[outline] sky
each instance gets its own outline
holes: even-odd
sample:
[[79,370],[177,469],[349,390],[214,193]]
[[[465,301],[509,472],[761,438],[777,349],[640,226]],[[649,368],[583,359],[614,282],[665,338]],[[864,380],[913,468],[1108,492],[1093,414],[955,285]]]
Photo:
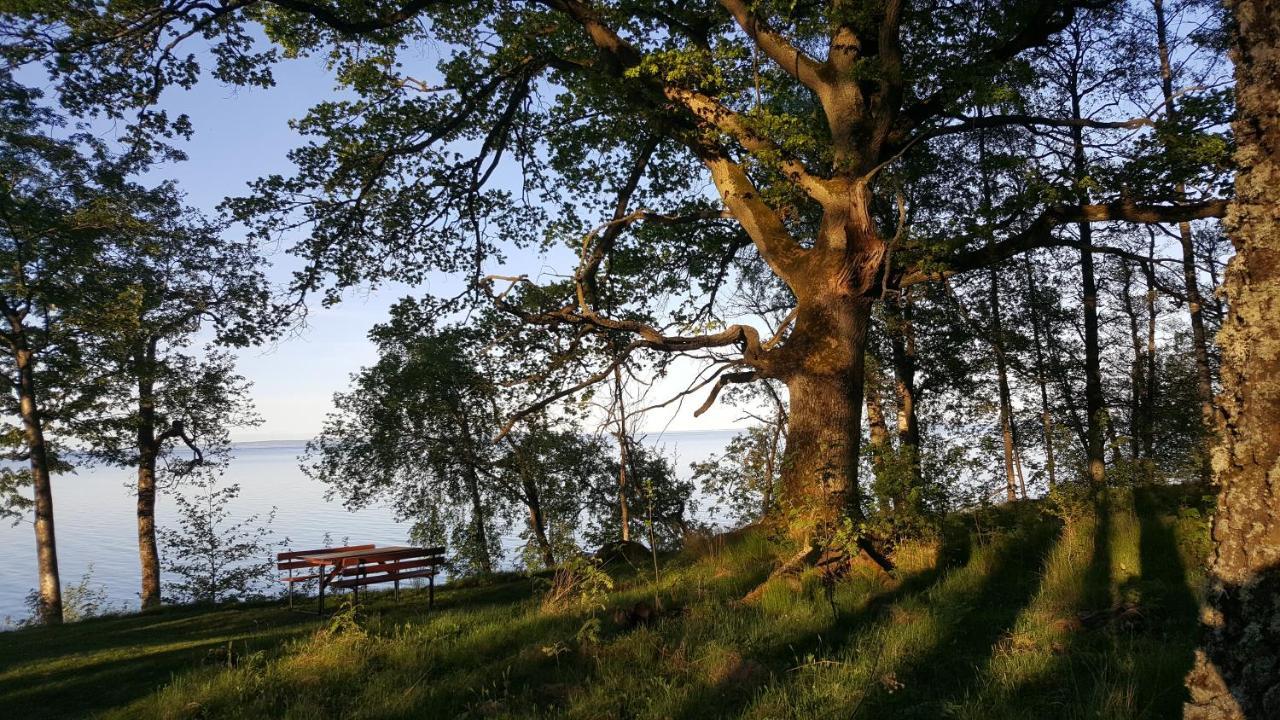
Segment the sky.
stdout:
[[[314,103],[341,94],[320,59],[304,58],[282,62],[275,68],[276,86],[268,89],[232,87],[207,76],[192,90],[170,89],[160,102],[171,114],[188,113],[195,127],[194,138],[182,146],[189,160],[159,168],[151,176],[176,180],[194,207],[212,213],[223,198],[245,193],[247,182],[267,174],[291,172],[287,152],[303,140],[288,126],[289,120],[302,117]],[[315,437],[332,405],[332,395],[348,388],[350,375],[376,359],[374,346],[366,339],[369,328],[387,318],[388,308],[399,298],[433,290],[441,295],[460,286],[457,279],[437,274],[424,288],[396,285],[348,292],[343,302],[331,308],[310,306],[306,327],[267,347],[252,348],[238,352],[238,369],[253,385],[252,393],[262,425],[233,429],[232,441],[300,440]],[[744,427],[741,410],[718,404],[698,419],[691,414],[704,397],[689,396],[683,403],[649,413],[639,425],[647,433]],[[571,272],[576,260],[567,250],[551,258],[528,251],[512,251],[509,265],[531,274]],[[685,388],[699,366],[685,362],[649,391],[649,402],[664,400]],[[288,242],[272,250],[270,279],[284,284],[297,261],[284,254]]]

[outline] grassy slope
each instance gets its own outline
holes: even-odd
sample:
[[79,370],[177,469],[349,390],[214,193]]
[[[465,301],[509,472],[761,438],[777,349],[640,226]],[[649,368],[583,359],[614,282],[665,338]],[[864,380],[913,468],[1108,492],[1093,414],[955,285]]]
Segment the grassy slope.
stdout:
[[[0,707],[34,709],[37,717],[258,718],[466,717],[681,718],[721,717],[1018,718],[1170,717],[1176,714],[1195,633],[1199,554],[1204,548],[1204,524],[1193,512],[1181,511],[1175,489],[1114,493],[1098,512],[1086,511],[1065,525],[1042,515],[1035,504],[999,509],[953,521],[942,547],[901,549],[897,578],[860,570],[829,592],[815,575],[773,584],[756,605],[742,608],[733,602],[761,580],[777,552],[764,538],[749,534],[674,558],[665,565],[658,592],[672,611],[654,623],[630,629],[615,626],[606,610],[586,607],[554,614],[541,609],[529,579],[511,579],[439,592],[436,612],[425,612],[425,598],[411,593],[398,604],[377,594],[357,612],[322,621],[271,605],[165,609],[159,612],[0,634]],[[630,570],[620,573],[608,609],[653,598],[651,576]],[[1076,614],[1127,604],[1134,610],[1095,629],[1082,626]]]

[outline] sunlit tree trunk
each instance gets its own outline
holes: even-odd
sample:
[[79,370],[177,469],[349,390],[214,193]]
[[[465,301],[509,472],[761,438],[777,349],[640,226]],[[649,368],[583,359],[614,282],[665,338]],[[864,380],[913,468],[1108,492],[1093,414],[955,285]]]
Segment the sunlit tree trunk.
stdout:
[[1030,253],[1026,253],[1023,258],[1029,297],[1028,302],[1032,327],[1035,356],[1035,372],[1041,400],[1041,413],[1045,450],[1045,466],[1050,490],[1057,485],[1055,462],[1053,419],[1048,393],[1044,352],[1042,341],[1038,290],[1031,263]]
[[161,605],[160,568],[155,519],[156,495],[156,467],[159,448],[156,437],[156,426],[154,379],[147,369],[154,366],[154,345],[148,353],[142,350],[138,359],[143,368],[137,375],[138,391],[138,408],[137,447],[138,451],[136,520],[141,574],[141,603],[143,610]]
[[1220,490],[1212,530],[1215,547],[1208,567],[1211,584],[1204,639],[1187,682],[1192,697],[1184,712],[1189,720],[1280,718],[1280,544],[1280,377],[1280,112],[1280,5],[1272,0],[1229,0],[1227,5],[1234,15],[1237,115],[1233,127],[1237,143],[1235,197],[1225,222],[1237,254],[1229,264],[1224,285],[1229,310],[1219,337],[1222,355],[1219,434],[1213,453],[1213,473]]
[[35,357],[28,344],[21,318],[6,305],[5,314],[10,326],[8,341],[13,344],[13,355],[19,382],[17,389],[19,409],[23,427],[23,437],[29,459],[34,501],[34,528],[36,540],[39,594],[38,612],[40,621],[45,624],[60,624],[63,619],[63,610],[57,554],[49,462],[35,376]]

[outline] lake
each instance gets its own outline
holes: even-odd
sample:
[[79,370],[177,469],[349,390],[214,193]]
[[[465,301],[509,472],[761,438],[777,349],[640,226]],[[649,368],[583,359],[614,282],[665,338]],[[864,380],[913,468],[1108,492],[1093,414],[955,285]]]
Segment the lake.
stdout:
[[[350,512],[337,500],[325,501],[325,486],[303,474],[297,464],[304,442],[237,443],[223,482],[241,484],[241,495],[231,506],[234,521],[256,514],[266,517],[274,505],[277,514],[271,528],[277,539],[288,538],[290,548],[322,547],[326,533],[337,544],[344,539],[381,544],[405,544],[411,523],[396,523],[388,507],[372,507]],[[93,583],[104,587],[112,604],[137,608],[140,572],[138,567],[133,472],[117,468],[88,468],[52,479],[60,572],[63,584],[75,583],[92,568]],[[20,619],[28,613],[23,600],[37,582],[34,534],[29,520],[15,525],[0,521],[0,545],[8,562],[0,565],[0,627],[7,618]],[[722,451],[735,430],[672,432],[646,438],[646,443],[660,449],[674,461],[681,478],[690,476],[689,464]],[[176,524],[176,508],[171,496],[162,493],[157,509],[157,522],[162,528]],[[509,549],[519,542],[513,536],[503,543]]]

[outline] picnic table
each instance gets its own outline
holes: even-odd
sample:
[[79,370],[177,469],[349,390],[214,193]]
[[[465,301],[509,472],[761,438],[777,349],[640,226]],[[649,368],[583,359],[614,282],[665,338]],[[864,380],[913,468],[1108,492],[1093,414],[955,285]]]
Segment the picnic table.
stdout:
[[[390,546],[358,545],[344,547],[281,553],[277,556],[279,570],[289,570],[289,575],[280,579],[290,584],[313,579],[318,580],[319,612],[323,613],[325,589],[330,586],[351,589],[358,601],[360,587],[385,582],[393,583],[398,601],[400,580],[427,577],[429,586],[428,607],[434,606],[434,578],[444,561],[444,547],[424,548],[404,546]],[[315,572],[293,575],[293,569],[310,568]],[[289,602],[292,608],[292,592]]]

